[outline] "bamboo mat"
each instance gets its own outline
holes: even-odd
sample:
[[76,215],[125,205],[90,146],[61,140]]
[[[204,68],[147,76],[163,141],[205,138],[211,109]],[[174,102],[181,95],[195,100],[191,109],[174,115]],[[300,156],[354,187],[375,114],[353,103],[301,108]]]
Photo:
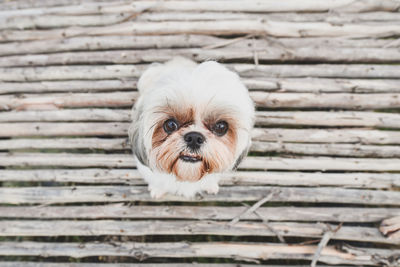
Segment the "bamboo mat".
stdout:
[[[301,0],[135,1],[86,1],[80,0],[4,1],[0,2],[0,266],[53,266],[57,267],[76,266],[175,266],[224,267],[261,265],[278,267],[315,265],[400,266],[400,216],[400,30],[400,0],[337,0],[333,1]],[[127,138],[131,108],[138,96],[136,88],[137,79],[150,63],[166,61],[177,55],[189,57],[199,62],[210,59],[221,62],[241,76],[257,106],[256,126],[252,134],[253,144],[249,155],[239,167],[239,171],[224,176],[220,193],[216,195],[200,195],[191,200],[170,196],[160,200],[151,199],[146,186],[136,168]],[[386,224],[381,230],[392,235],[387,237],[378,229],[384,219]]]

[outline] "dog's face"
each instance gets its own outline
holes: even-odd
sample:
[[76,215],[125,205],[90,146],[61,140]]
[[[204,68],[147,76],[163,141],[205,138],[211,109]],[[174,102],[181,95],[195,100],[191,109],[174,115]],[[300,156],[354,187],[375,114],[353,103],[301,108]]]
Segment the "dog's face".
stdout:
[[147,78],[145,73],[139,82],[141,96],[137,104],[134,116],[136,120],[132,132],[132,139],[136,154],[140,160],[154,170],[174,174],[179,181],[199,181],[205,174],[224,171],[234,168],[246,153],[250,142],[250,131],[253,123],[254,107],[246,89],[240,81],[237,75],[216,62],[206,62],[199,65],[192,65],[181,68],[174,63],[153,67],[160,69],[147,74]]

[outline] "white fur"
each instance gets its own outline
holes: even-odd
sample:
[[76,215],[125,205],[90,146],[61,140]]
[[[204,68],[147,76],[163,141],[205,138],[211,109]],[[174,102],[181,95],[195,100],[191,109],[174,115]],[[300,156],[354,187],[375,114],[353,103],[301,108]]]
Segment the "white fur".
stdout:
[[158,199],[169,193],[175,195],[183,196],[187,198],[193,198],[196,194],[201,192],[205,192],[209,194],[217,194],[219,190],[218,182],[220,181],[220,174],[209,174],[204,176],[203,178],[196,182],[177,181],[174,175],[150,170],[150,168],[140,163],[140,161],[137,161],[137,166],[139,171],[143,176],[144,180],[148,183],[148,188],[150,192],[152,198]]
[[[237,74],[230,71],[217,62],[210,61],[198,64],[183,58],[177,58],[164,64],[154,64],[149,67],[140,78],[138,85],[140,96],[135,105],[132,114],[133,122],[129,130],[130,139],[133,144],[135,152],[144,162],[137,161],[138,169],[149,185],[149,189],[152,197],[159,198],[167,193],[184,196],[189,198],[202,191],[215,194],[218,192],[218,185],[220,174],[233,168],[237,159],[244,153],[246,153],[251,141],[250,132],[254,122],[254,105],[248,94],[246,87],[242,84]],[[196,123],[189,128],[206,134],[207,130],[201,122],[202,110],[206,112],[223,109],[234,116],[237,126],[236,136],[237,141],[234,154],[229,165],[218,173],[209,173],[196,182],[178,181],[173,174],[166,173],[159,169],[156,159],[152,154],[152,138],[155,124],[165,119],[162,114],[158,114],[154,111],[161,106],[165,106],[166,105],[188,105],[195,106],[200,113],[196,113]],[[208,149],[206,144],[204,149]],[[204,152],[205,156],[208,150]]]

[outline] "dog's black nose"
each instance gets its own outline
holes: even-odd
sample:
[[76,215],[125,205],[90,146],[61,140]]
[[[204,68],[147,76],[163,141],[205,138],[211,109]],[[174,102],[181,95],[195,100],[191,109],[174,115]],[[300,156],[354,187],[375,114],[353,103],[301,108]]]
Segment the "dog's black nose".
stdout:
[[197,132],[190,132],[184,135],[184,139],[188,147],[194,150],[197,149],[199,149],[202,144],[204,143],[205,139],[205,138],[201,133]]

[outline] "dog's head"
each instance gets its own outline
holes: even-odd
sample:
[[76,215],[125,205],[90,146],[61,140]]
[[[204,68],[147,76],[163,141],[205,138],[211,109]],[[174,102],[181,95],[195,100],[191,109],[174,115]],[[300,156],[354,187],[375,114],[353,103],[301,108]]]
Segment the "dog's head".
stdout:
[[151,65],[140,78],[138,85],[141,95],[134,107],[133,118],[133,123],[130,129],[130,138],[135,154],[140,161],[154,170],[174,174],[180,181],[199,181],[206,173],[220,172],[235,168],[247,152],[250,142],[250,131],[253,125],[254,115],[254,105],[248,94],[247,90],[237,75],[218,63],[212,61],[208,61],[198,65],[188,60],[179,58],[162,65]]

